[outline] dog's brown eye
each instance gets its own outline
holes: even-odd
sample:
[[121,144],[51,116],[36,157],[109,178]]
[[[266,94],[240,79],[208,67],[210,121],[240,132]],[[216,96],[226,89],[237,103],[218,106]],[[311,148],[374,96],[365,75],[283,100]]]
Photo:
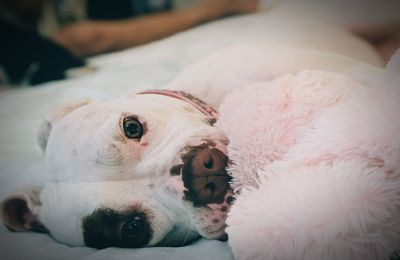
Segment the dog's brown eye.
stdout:
[[144,221],[144,219],[140,216],[135,216],[130,220],[125,223],[122,227],[121,234],[123,239],[126,240],[134,240],[140,238],[145,228]]
[[139,139],[142,137],[143,133],[143,127],[141,123],[135,118],[129,117],[131,118],[126,118],[123,122],[123,129],[125,134],[127,138],[134,139]]

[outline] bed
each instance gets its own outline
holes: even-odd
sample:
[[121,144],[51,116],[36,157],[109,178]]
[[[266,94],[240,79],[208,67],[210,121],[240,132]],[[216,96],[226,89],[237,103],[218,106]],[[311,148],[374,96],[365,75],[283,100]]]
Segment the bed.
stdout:
[[[154,43],[116,53],[97,56],[89,60],[89,66],[96,68],[95,72],[78,77],[56,82],[52,82],[33,88],[18,88],[0,92],[0,198],[4,198],[7,194],[27,186],[40,186],[45,178],[46,174],[43,158],[36,140],[36,133],[44,114],[60,104],[82,98],[105,99],[132,91],[136,92],[146,89],[159,88],[171,80],[183,68],[209,53],[231,45],[254,41],[269,44],[276,42],[285,42],[289,44],[296,41],[296,37],[306,38],[307,32],[297,31],[299,22],[293,12],[291,16],[283,7],[251,15],[228,18],[201,26]],[[227,243],[201,239],[188,246],[175,248],[154,248],[132,249],[108,248],[100,251],[90,248],[73,248],[59,243],[46,234],[9,232],[4,226],[0,224],[0,255],[2,259],[157,259],[203,259],[205,255],[209,259],[234,259]],[[304,45],[315,48],[322,48],[345,55],[350,53],[354,56],[362,55],[363,51],[369,51],[371,47],[360,40],[355,39],[353,45],[338,49],[326,43],[335,39],[335,34],[317,39],[310,37],[309,41],[302,41]],[[322,25],[310,24],[312,30],[325,30]],[[378,57],[370,57],[372,62],[380,63]],[[282,24],[282,15],[287,15],[287,22]]]

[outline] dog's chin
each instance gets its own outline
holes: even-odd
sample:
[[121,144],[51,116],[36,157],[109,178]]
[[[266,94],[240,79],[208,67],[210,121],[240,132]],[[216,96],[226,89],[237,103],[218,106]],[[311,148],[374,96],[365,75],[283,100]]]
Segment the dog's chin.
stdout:
[[227,241],[227,235],[225,231],[226,227],[226,221],[228,213],[232,204],[234,200],[233,196],[233,192],[230,188],[225,195],[222,203],[212,203],[198,209],[198,214],[196,217],[199,221],[197,226],[200,234],[206,239],[210,239],[223,241]]
[[223,229],[217,231],[218,237],[215,238],[215,240],[220,240],[218,241],[226,242],[228,239],[228,235],[225,231],[226,227],[221,228]]
[[[199,142],[190,142],[179,154],[179,158],[175,158],[178,163],[171,167],[170,173],[175,176],[180,176],[183,186],[183,199],[192,219],[191,222],[195,224],[195,230],[185,232],[184,237],[188,236],[186,239],[179,239],[182,234],[179,234],[175,231],[167,235],[160,243],[160,245],[182,245],[184,240],[186,245],[195,237],[195,233],[203,238],[223,241],[227,241],[227,235],[225,231],[227,215],[233,200],[233,191],[229,185],[231,178],[226,171],[229,161],[227,154],[226,148],[228,141],[224,136],[220,135],[212,140],[205,141],[204,139]],[[211,157],[212,164],[211,168],[207,167]],[[201,167],[206,165],[206,170]],[[202,169],[198,170],[199,165]]]

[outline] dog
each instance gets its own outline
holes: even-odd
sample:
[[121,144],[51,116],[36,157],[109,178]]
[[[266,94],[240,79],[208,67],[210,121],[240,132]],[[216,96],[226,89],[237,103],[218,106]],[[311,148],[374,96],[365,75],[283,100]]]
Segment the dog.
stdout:
[[[321,50],[317,51],[264,45],[253,45],[245,47],[232,48],[208,57],[185,70],[162,89],[141,92],[102,102],[86,100],[66,105],[49,114],[39,129],[38,141],[46,160],[49,176],[43,188],[23,191],[10,195],[1,203],[1,213],[5,224],[10,230],[47,232],[58,241],[73,246],[85,246],[97,248],[116,247],[177,246],[185,245],[199,238],[226,240],[225,223],[230,205],[234,203],[233,192],[229,186],[230,177],[225,170],[230,163],[226,150],[229,141],[222,131],[213,126],[218,119],[218,112],[211,107],[217,108],[226,94],[236,88],[252,82],[269,80],[283,74],[312,68],[350,71],[365,64],[352,57],[347,57]],[[366,60],[375,56],[374,51],[360,42]],[[354,37],[349,34],[341,34],[340,44],[345,47],[346,41],[354,43]],[[209,68],[210,61],[215,67]]]
[[[157,245],[182,245],[190,242],[200,234],[205,237],[213,239],[224,238],[224,221],[227,213],[229,193],[227,189],[228,176],[225,170],[227,160],[224,154],[227,141],[223,134],[212,127],[213,117],[201,114],[189,104],[170,97],[144,94],[124,97],[103,103],[94,103],[80,102],[58,110],[43,124],[39,133],[39,142],[45,153],[51,175],[44,189],[39,192],[33,191],[28,194],[11,197],[2,205],[7,226],[16,231],[30,229],[42,231],[47,230],[58,240],[71,245],[78,246],[85,245],[97,248],[103,248],[112,246],[129,247],[137,247]],[[188,187],[195,186],[184,194],[184,185],[180,176],[182,171],[186,173]],[[212,201],[220,204],[211,205]]]

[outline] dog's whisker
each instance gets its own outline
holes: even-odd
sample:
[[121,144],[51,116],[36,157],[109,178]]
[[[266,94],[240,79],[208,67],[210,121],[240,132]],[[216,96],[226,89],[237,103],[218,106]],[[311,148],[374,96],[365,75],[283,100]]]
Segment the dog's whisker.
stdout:
[[182,246],[184,246],[188,238],[190,233],[191,233],[191,229],[188,229],[188,231],[183,241]]

